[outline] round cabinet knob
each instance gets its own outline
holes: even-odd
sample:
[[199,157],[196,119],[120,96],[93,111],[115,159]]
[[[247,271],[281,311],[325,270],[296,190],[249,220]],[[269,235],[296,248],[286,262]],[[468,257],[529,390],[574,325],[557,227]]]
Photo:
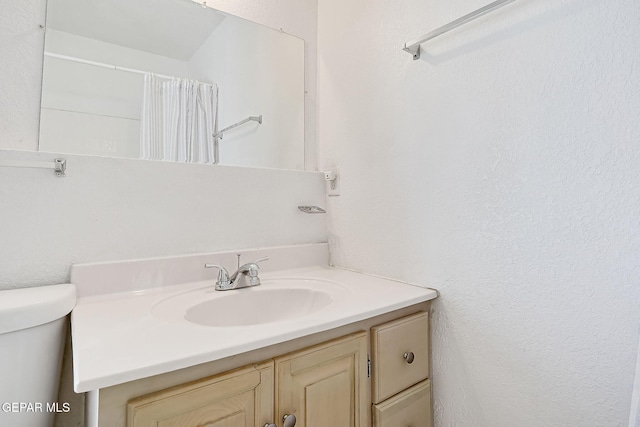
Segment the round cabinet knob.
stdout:
[[414,362],[415,357],[413,352],[408,352],[404,353],[403,357],[409,365],[410,364]]
[[283,420],[284,424],[283,427],[294,427],[297,421],[295,415],[289,415],[287,414],[283,416]]

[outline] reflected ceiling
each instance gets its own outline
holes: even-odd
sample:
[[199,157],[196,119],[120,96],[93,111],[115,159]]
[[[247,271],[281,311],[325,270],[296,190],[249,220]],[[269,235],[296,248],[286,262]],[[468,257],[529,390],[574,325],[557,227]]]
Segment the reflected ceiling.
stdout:
[[[203,13],[193,15],[193,1],[186,0],[57,0],[49,3],[47,14],[47,27],[53,29],[168,57],[183,60],[189,60],[203,43],[226,17],[211,8],[203,8]],[[173,32],[167,32],[166,28],[173,28],[179,30],[179,37]]]

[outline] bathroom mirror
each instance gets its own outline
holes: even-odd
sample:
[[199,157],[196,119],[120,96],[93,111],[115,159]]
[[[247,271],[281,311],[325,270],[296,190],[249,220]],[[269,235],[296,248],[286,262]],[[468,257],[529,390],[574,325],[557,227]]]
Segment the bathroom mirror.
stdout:
[[[187,0],[48,0],[47,11],[39,147],[40,151],[120,157],[288,169],[304,169],[304,40]],[[248,121],[217,136],[220,131],[250,117]]]

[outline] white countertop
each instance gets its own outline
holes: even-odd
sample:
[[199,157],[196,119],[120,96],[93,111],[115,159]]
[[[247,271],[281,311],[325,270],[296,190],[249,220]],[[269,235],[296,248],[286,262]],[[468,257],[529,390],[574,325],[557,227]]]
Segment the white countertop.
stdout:
[[[79,298],[72,314],[74,377],[75,392],[85,392],[217,360],[345,325],[436,298],[438,291],[340,269],[323,266],[316,266],[260,273],[263,283],[260,287],[268,287],[270,280],[285,277],[311,278],[340,284],[347,290],[342,297],[323,309],[299,318],[255,325],[227,327],[200,326],[186,321],[172,321],[160,318],[152,313],[153,307],[172,296],[205,287],[213,288],[213,281],[200,281],[140,291],[105,294]],[[231,292],[251,292],[251,289],[214,293],[222,295]]]

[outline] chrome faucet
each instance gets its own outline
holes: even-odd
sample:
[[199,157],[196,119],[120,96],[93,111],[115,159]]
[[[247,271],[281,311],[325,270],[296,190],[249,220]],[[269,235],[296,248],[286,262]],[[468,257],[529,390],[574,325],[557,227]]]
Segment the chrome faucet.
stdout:
[[256,286],[260,285],[260,279],[258,275],[259,265],[260,262],[267,261],[270,257],[264,257],[257,260],[239,266],[236,272],[234,272],[230,277],[227,269],[222,266],[214,264],[205,264],[205,268],[218,268],[219,270],[218,277],[215,286],[215,290],[221,291],[237,289]]

